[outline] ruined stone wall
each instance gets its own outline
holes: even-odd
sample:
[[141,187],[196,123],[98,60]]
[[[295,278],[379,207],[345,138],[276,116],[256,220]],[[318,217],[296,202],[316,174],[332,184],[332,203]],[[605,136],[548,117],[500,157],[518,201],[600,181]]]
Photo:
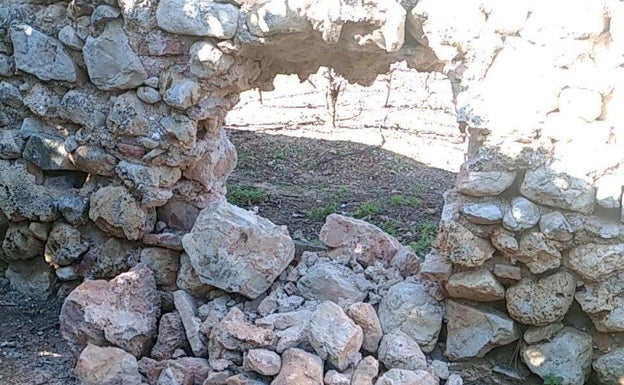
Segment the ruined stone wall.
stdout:
[[405,44],[405,10],[399,3],[338,5],[331,2],[271,1],[214,2],[199,0],[15,1],[0,3],[0,225],[1,233],[0,270],[12,287],[45,296],[61,285],[64,292],[85,278],[111,278],[154,253],[165,259],[182,250],[181,236],[190,230],[200,210],[224,196],[226,178],[236,164],[236,151],[226,137],[222,125],[226,112],[237,103],[239,93],[250,88],[271,89],[275,74],[296,73],[303,79],[323,65],[331,65],[351,81],[369,85],[379,73],[387,72],[391,62],[406,58],[410,66],[430,70],[442,67],[431,51],[415,43]]
[[[143,359],[141,373],[152,384],[169,377],[211,372],[218,382],[253,371],[284,385],[291,374],[323,383],[323,359],[333,368],[325,374],[355,378],[355,372],[372,382],[380,367],[376,359],[358,355],[365,337],[374,341],[362,350],[377,356],[387,371],[377,384],[398,384],[399,379],[435,384],[442,375],[420,353],[435,350],[443,316],[440,293],[422,278],[440,280],[446,300],[447,333],[442,345],[449,360],[483,356],[494,348],[524,339],[521,357],[540,377],[565,376],[565,384],[583,384],[593,366],[604,383],[612,383],[624,324],[624,230],[622,208],[624,136],[622,113],[624,34],[623,3],[615,0],[501,2],[484,0],[344,1],[74,0],[70,2],[8,0],[0,4],[0,271],[12,287],[44,297],[59,288],[62,296],[85,279],[92,280],[71,294],[61,317],[64,334],[80,360],[77,371],[86,384],[96,357],[114,355],[121,361],[148,356],[161,359],[188,354],[210,361]],[[469,128],[470,150],[454,190],[448,192],[436,248],[425,260],[418,277],[418,261],[394,239],[365,224],[333,216],[320,238],[332,249],[327,260],[309,253],[292,269],[294,247],[285,230],[224,202],[225,181],[236,162],[236,153],[221,127],[225,115],[245,89],[271,89],[274,75],[296,73],[303,79],[323,65],[333,67],[350,81],[368,85],[398,59],[419,70],[445,72],[451,81],[460,126]],[[270,360],[283,360],[282,369],[253,367],[250,348],[269,348],[283,354]],[[198,311],[190,294],[207,301]],[[224,291],[260,301],[255,302],[222,295]],[[279,276],[279,285],[266,297],[266,292]],[[137,369],[133,369],[131,382],[141,382]],[[111,283],[92,279],[116,277]],[[401,346],[413,347],[394,356]]]
[[[511,342],[512,322],[526,330],[520,356],[533,372],[544,378],[554,375],[564,377],[564,383],[582,383],[588,378],[592,363],[604,384],[622,381],[613,359],[622,356],[624,324],[624,212],[621,195],[624,184],[624,29],[624,3],[616,1],[481,2],[420,1],[410,13],[424,42],[447,64],[448,73],[453,82],[459,122],[468,126],[470,144],[467,159],[457,179],[454,190],[448,191],[436,249],[426,259],[421,273],[442,280],[447,297],[447,328],[446,355],[453,360],[481,356],[489,349]],[[485,319],[498,327],[477,326]],[[615,371],[605,375],[605,366]],[[467,339],[480,341],[465,344]]]

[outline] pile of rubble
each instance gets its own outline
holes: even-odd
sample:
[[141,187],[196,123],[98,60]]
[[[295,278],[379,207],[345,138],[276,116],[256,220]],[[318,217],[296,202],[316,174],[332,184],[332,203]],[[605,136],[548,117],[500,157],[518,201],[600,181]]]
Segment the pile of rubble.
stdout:
[[446,362],[428,360],[424,353],[432,352],[437,343],[444,313],[438,284],[418,279],[420,260],[410,247],[404,247],[395,239],[371,224],[336,214],[329,215],[319,237],[329,248],[324,252],[295,251],[295,245],[284,228],[221,200],[202,210],[192,231],[183,237],[184,253],[152,252],[142,255],[141,263],[110,281],[94,280],[80,284],[66,299],[60,315],[62,333],[78,360],[75,371],[78,379],[84,385],[108,383],[171,385],[175,384],[230,385],[240,384],[417,385],[439,384],[441,378],[454,385],[462,384],[460,376],[450,374]]

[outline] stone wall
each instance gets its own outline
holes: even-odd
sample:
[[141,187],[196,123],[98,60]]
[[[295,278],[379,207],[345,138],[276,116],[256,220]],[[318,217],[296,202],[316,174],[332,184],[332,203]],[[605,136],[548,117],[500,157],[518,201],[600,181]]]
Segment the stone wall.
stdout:
[[[342,375],[361,365],[362,327],[352,321],[380,318],[386,337],[385,353],[371,348],[388,370],[377,384],[438,381],[426,371],[430,363],[388,356],[399,345],[412,344],[429,353],[436,344],[442,317],[439,292],[421,280],[430,277],[440,282],[447,297],[445,355],[452,360],[483,356],[495,347],[510,344],[523,335],[522,359],[540,376],[563,375],[566,384],[583,384],[593,366],[604,383],[613,383],[613,359],[621,364],[618,333],[623,331],[624,217],[622,206],[624,126],[620,110],[624,89],[624,4],[616,0],[527,2],[421,0],[352,2],[289,0],[215,2],[206,0],[117,0],[27,1],[9,0],[0,5],[0,220],[2,243],[0,271],[12,287],[44,297],[59,288],[62,296],[87,279],[67,300],[62,319],[64,334],[81,360],[77,369],[84,381],[92,374],[88,368],[98,355],[116,354],[120,361],[149,354],[161,311],[178,309],[159,324],[165,331],[183,327],[187,333],[169,345],[201,358],[210,355],[210,370],[236,377],[248,370],[249,348],[278,349],[285,363],[273,383],[281,383],[304,362],[313,370],[300,378],[323,378],[322,357]],[[398,59],[421,71],[440,71],[451,80],[460,128],[469,128],[470,150],[454,191],[448,192],[436,249],[428,255],[416,280],[418,264],[398,243],[364,224],[330,223],[321,238],[331,248],[329,273],[316,272],[320,277],[349,277],[332,283],[350,294],[317,292],[294,284],[319,261],[312,256],[301,259],[296,271],[289,271],[295,249],[285,230],[224,202],[225,180],[236,164],[236,153],[221,125],[242,91],[253,88],[270,91],[274,75],[296,73],[303,79],[323,66],[331,66],[350,81],[366,85]],[[261,298],[278,278],[280,283],[266,306],[283,313],[311,303],[296,315],[251,320],[240,311],[244,298]],[[164,367],[147,360],[141,372],[174,377],[182,360]],[[342,328],[336,331],[340,346],[322,336],[333,328],[323,318],[334,317]],[[223,290],[237,295],[238,307],[217,302]],[[209,301],[199,314],[190,294]],[[263,340],[246,339],[264,333],[257,328],[279,331]],[[137,323],[132,330],[124,329],[120,313]],[[427,317],[405,323],[411,309]],[[101,352],[97,346],[115,345],[124,351]],[[171,358],[175,348],[163,356],[151,349],[151,357]],[[362,372],[379,365],[372,356]],[[362,241],[374,241],[362,252]]]

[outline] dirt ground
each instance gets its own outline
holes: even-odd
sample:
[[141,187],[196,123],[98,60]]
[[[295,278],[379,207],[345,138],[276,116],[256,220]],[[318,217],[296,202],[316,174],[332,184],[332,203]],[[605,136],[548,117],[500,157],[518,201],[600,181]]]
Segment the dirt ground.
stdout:
[[[349,84],[337,102],[337,128],[330,128],[325,101],[325,79],[320,75],[312,77],[310,82],[300,83],[295,77],[281,77],[276,80],[276,91],[260,94],[255,91],[244,93],[239,104],[227,117],[228,135],[237,148],[239,156],[238,165],[228,182],[229,201],[254,210],[278,224],[287,225],[293,238],[315,242],[326,215],[335,212],[358,217],[376,224],[405,244],[413,247],[423,257],[435,235],[443,203],[442,193],[450,187],[464,157],[465,146],[455,124],[449,83],[437,76],[419,74],[402,68],[394,72],[388,97],[388,75],[381,76],[369,89]],[[0,287],[0,385],[76,384],[72,373],[74,360],[58,331],[58,315],[61,302],[57,300],[34,301]],[[458,363],[453,369],[465,374],[467,384],[512,384],[509,378],[495,373],[496,362],[486,360],[467,365]]]

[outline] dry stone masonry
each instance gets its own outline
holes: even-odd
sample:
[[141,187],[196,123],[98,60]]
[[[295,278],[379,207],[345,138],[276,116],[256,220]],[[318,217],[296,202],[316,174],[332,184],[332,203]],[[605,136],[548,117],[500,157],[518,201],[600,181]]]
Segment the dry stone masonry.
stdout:
[[[303,0],[59,0],[6,0],[0,6],[0,282],[43,299],[55,293],[67,296],[60,315],[61,331],[77,358],[76,375],[80,384],[292,384],[397,385],[462,384],[462,379],[432,354],[451,362],[494,354],[499,347],[518,343],[520,358],[532,372],[544,379],[561,376],[563,385],[580,385],[592,378],[602,384],[621,383],[624,373],[624,251],[624,3],[617,0],[532,1],[513,3],[484,0],[319,1]],[[297,252],[287,229],[224,201],[225,181],[236,164],[236,152],[222,128],[225,116],[246,89],[271,90],[276,74],[296,74],[302,79],[329,65],[350,81],[366,85],[400,59],[419,71],[439,71],[449,77],[460,128],[469,128],[469,150],[454,190],[448,191],[435,247],[422,263],[412,250],[367,222],[330,214],[319,236],[327,252]]]

